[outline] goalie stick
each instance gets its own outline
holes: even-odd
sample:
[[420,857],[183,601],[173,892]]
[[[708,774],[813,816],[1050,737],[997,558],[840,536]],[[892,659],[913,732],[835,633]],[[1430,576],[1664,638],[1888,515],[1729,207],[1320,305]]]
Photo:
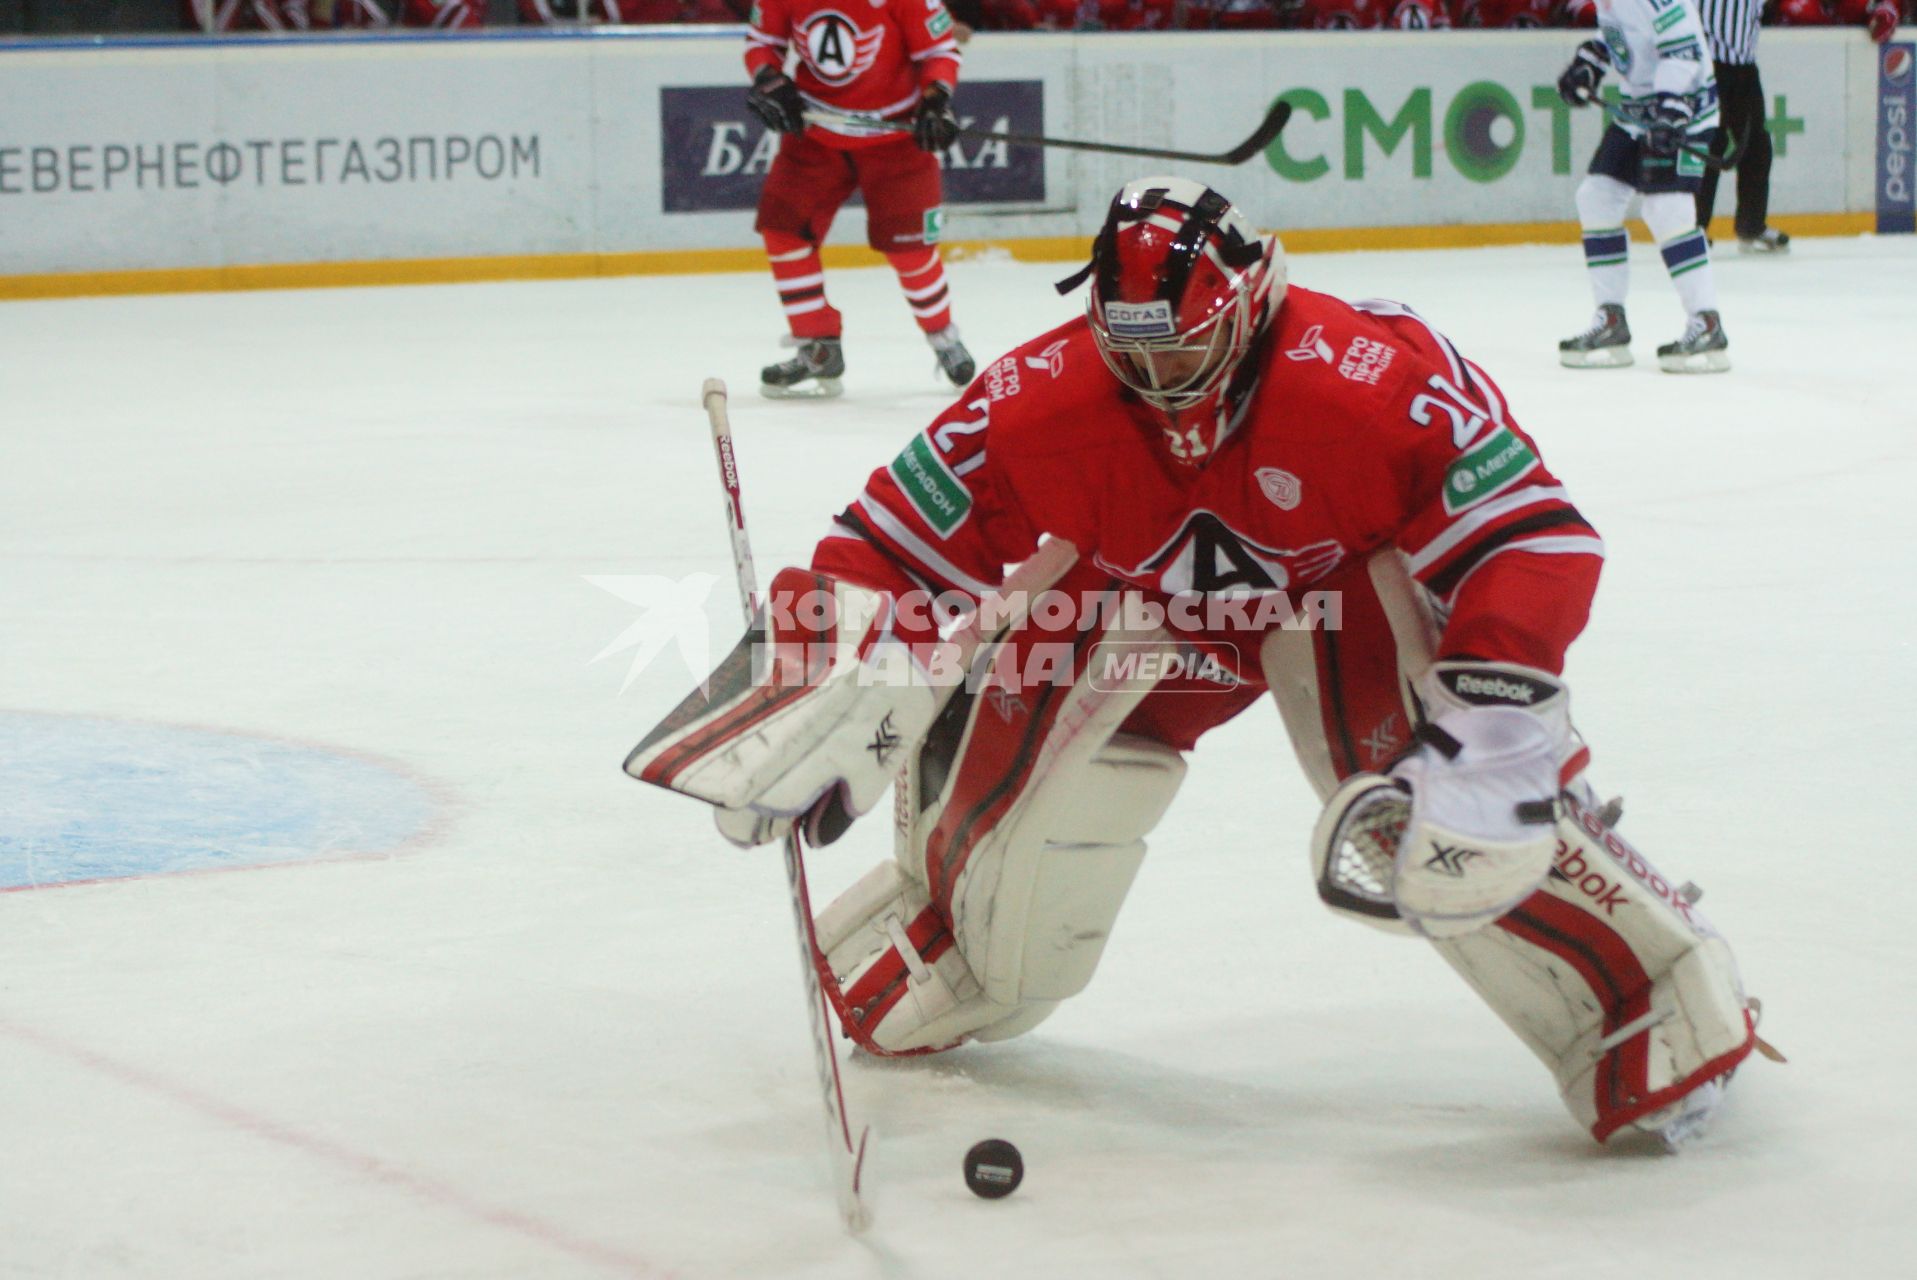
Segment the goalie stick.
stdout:
[[[1230,166],[1241,164],[1264,151],[1284,128],[1292,113],[1290,102],[1280,101],[1274,104],[1256,130],[1240,144],[1225,152],[1207,153],[1058,138],[1032,134],[1000,133],[963,125],[959,131],[960,136],[977,140],[1005,142],[1021,146],[1051,147],[1112,154]],[[806,121],[825,126],[848,126],[892,132],[910,133],[914,127],[910,122],[808,109],[803,114]]]
[[[819,1090],[824,1110],[837,1202],[847,1231],[856,1235],[870,1226],[873,1217],[862,1195],[863,1166],[870,1147],[870,1126],[861,1126],[856,1141],[845,1105],[842,1078],[820,974],[828,971],[818,946],[805,871],[802,840],[795,824],[784,840],[784,861],[789,898],[797,934]],[[743,510],[724,382],[718,379],[706,379],[701,395],[709,420],[713,445],[727,504],[727,521],[739,592],[748,628],[754,625],[759,606],[754,565]]]
[[[832,1039],[828,1003],[842,1019],[847,1018],[844,997],[819,946],[804,865],[804,849],[796,822],[784,841],[786,877],[800,951],[820,1094],[824,1109],[837,1198],[847,1230],[857,1235],[869,1226],[873,1216],[862,1195],[863,1166],[871,1146],[870,1126],[860,1126],[857,1140],[846,1108],[839,1060]],[[1018,624],[1038,596],[1058,581],[1079,557],[1071,542],[1054,538],[1045,542],[946,637],[956,670],[969,672],[982,650],[1005,629]],[[727,522],[739,592],[748,627],[755,624],[759,608],[755,567],[743,513],[738,470],[723,380],[707,379],[701,389],[727,506]]]

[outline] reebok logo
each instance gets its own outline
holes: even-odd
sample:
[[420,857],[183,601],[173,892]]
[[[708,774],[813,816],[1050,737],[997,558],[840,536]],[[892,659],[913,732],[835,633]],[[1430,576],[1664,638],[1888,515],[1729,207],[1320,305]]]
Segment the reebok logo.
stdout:
[[[1692,913],[1693,902],[1672,886],[1642,855],[1603,825],[1592,813],[1577,804],[1567,793],[1563,798],[1566,810],[1592,839],[1628,874],[1641,886],[1674,911],[1688,924],[1695,925]],[[1567,880],[1572,879],[1567,864],[1573,857],[1582,862],[1583,849],[1573,849],[1560,838],[1556,870]]]
[[1443,674],[1441,680],[1458,697],[1475,705],[1513,705],[1530,706],[1547,699],[1555,691],[1541,682],[1532,681],[1519,676],[1503,674],[1482,674],[1465,671],[1451,671]]
[[1629,904],[1622,894],[1619,884],[1606,877],[1585,860],[1583,848],[1574,848],[1560,838],[1551,874],[1575,887],[1590,900],[1593,910],[1601,908],[1607,916],[1614,916],[1616,907]]

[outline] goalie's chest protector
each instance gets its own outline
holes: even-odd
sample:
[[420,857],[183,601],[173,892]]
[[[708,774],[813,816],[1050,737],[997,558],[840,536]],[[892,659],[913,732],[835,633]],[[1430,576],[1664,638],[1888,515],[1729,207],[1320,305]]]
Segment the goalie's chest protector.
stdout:
[[[1165,416],[1110,392],[1098,414],[1081,415],[1072,434],[1087,439],[1087,448],[1013,469],[1013,486],[1040,528],[1071,538],[1103,569],[1132,584],[1167,596],[1252,597],[1284,592],[1292,604],[1348,561],[1386,543],[1411,514],[1406,497],[1420,468],[1410,450],[1417,440],[1409,430],[1392,430],[1395,363],[1413,364],[1408,351],[1372,336],[1370,320],[1329,299],[1295,290],[1265,351],[1266,368],[1243,421],[1205,466],[1174,462],[1157,434],[1167,430]],[[1350,319],[1336,330],[1321,317],[1320,300]]]

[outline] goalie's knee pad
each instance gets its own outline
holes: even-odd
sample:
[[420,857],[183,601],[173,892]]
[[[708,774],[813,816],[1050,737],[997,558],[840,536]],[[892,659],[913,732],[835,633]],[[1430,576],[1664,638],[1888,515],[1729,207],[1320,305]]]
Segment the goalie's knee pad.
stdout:
[[1437,944],[1437,949],[1553,1072],[1566,1106],[1599,1142],[1629,1125],[1676,1137],[1672,1126],[1695,1124],[1696,1097],[1713,1096],[1720,1083],[1756,1046],[1755,1026],[1729,946],[1694,906],[1695,895],[1681,890],[1574,798],[1566,796],[1553,872],[1539,891],[1486,930]]
[[839,997],[834,1001],[849,1035],[866,1050],[886,1055],[932,1052],[972,1039],[991,1042],[1024,1033],[1089,983],[1146,849],[1143,838],[1170,802],[1185,768],[1179,753],[1153,741],[1121,736],[1107,743],[1056,791],[1063,803],[1034,803],[988,833],[973,850],[956,903],[944,908],[896,859],[877,866],[822,913],[817,922],[819,945]]
[[[898,783],[896,862],[871,873],[820,917],[820,942],[843,1000],[839,1010],[849,1035],[873,1053],[908,1053],[950,1047],[965,1039],[999,1040],[1028,1030],[1089,982],[1145,851],[1143,838],[1161,818],[1184,774],[1178,751],[1149,739],[1116,732],[1157,678],[1131,675],[1093,688],[1089,656],[1070,681],[1029,687],[988,678],[982,690],[963,692],[948,705]],[[1000,646],[991,670],[1028,670],[1021,639]],[[1168,636],[1155,632],[1127,643],[1174,648]],[[1094,652],[1087,636],[1077,651]]]

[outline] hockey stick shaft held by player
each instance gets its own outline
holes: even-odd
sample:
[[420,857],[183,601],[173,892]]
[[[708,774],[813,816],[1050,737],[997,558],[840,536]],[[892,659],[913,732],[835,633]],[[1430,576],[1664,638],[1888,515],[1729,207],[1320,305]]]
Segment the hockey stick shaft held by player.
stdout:
[[[1679,153],[1692,157],[1714,171],[1723,172],[1735,167],[1744,149],[1744,138],[1734,137],[1730,148],[1724,156],[1717,156],[1705,149],[1681,143],[1678,148]],[[1609,121],[1620,126],[1631,124],[1644,125],[1646,121],[1628,116],[1614,107],[1608,102],[1600,101],[1599,103]]]
[[[785,836],[784,855],[788,893],[798,939],[820,1095],[824,1108],[836,1195],[847,1230],[856,1234],[870,1225],[871,1215],[861,1195],[862,1168],[869,1141],[869,1128],[862,1128],[855,1142],[844,1100],[842,1078],[821,978],[824,962],[818,947],[800,839],[796,827]],[[744,515],[724,382],[708,378],[702,387],[702,400],[708,416],[714,450],[727,503],[727,521],[741,603],[748,627],[755,625],[758,608],[755,569]]]
[[[1256,130],[1240,144],[1225,152],[1208,153],[1059,138],[1033,134],[1003,133],[963,125],[959,136],[975,140],[1003,142],[1015,145],[1059,148],[1147,158],[1224,165],[1238,165],[1260,154],[1278,137],[1293,110],[1288,102],[1280,101],[1274,105]],[[908,133],[913,129],[910,122],[853,116],[809,109],[803,114],[808,122],[825,126],[851,126],[866,130]]]

